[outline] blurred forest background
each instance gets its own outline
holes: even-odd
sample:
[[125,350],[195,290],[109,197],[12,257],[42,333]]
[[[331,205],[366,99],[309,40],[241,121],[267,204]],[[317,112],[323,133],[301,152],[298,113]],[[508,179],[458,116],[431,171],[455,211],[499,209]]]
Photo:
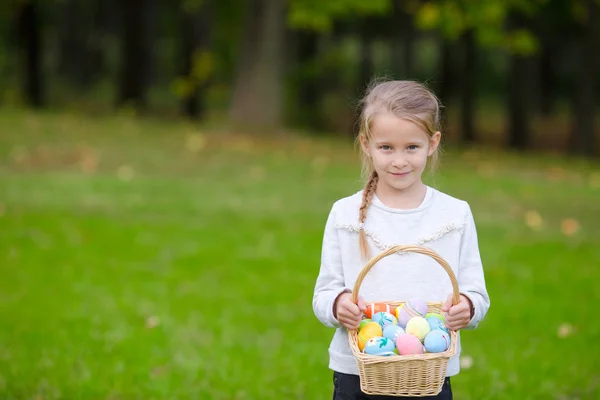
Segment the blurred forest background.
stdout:
[[599,89],[599,2],[595,0],[448,0],[430,1],[408,0],[287,0],[130,0],[5,0],[0,7],[0,104],[25,104],[36,108],[81,109],[100,114],[116,109],[162,116],[184,115],[203,121],[219,121],[250,129],[298,128],[316,132],[351,136],[355,129],[355,105],[372,77],[419,80],[427,83],[447,106],[446,139],[452,142],[474,142],[518,149],[541,149],[592,156],[598,154],[597,101]]

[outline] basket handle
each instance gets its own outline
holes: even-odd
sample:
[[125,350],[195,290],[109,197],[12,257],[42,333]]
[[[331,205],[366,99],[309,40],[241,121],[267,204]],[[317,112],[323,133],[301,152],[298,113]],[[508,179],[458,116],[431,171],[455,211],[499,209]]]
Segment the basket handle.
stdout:
[[351,301],[356,304],[358,303],[358,292],[364,278],[373,266],[382,259],[392,254],[399,252],[410,252],[417,253],[429,256],[439,263],[444,269],[450,278],[453,290],[452,304],[455,305],[460,302],[460,295],[457,280],[449,264],[437,253],[426,247],[410,245],[396,245],[373,257],[360,272],[356,280],[351,296]]

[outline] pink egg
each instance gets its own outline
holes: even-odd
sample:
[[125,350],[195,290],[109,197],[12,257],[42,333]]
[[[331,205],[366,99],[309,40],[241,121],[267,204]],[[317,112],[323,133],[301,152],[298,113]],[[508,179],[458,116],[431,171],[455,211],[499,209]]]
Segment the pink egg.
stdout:
[[408,334],[400,335],[396,340],[396,347],[400,355],[423,354],[424,352],[423,344],[421,342],[418,338],[412,335]]

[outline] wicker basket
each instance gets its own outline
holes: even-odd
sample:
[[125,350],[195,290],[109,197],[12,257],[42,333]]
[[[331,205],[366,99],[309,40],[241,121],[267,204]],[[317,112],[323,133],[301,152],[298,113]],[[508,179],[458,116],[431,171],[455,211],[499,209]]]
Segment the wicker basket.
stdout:
[[[450,331],[451,344],[445,352],[398,356],[382,356],[370,355],[360,352],[358,345],[357,330],[350,330],[349,335],[350,346],[356,358],[360,377],[361,390],[367,394],[376,395],[399,396],[412,396],[417,397],[437,395],[441,390],[445,379],[448,360],[456,354],[458,336],[456,331]],[[365,276],[376,263],[387,256],[400,252],[409,252],[418,253],[429,256],[438,262],[446,271],[451,281],[453,289],[453,304],[458,304],[460,295],[456,278],[448,263],[435,252],[425,247],[396,245],[372,258],[365,266],[356,280],[352,294],[352,302],[357,303],[359,289]],[[443,302],[428,302],[429,312],[441,312]],[[404,301],[384,301],[377,301],[387,303],[395,307],[402,305]]]

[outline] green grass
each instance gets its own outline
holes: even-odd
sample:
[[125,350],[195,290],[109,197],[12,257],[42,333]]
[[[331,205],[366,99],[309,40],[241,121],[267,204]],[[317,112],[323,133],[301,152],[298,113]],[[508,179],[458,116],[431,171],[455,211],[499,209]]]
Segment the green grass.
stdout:
[[[325,219],[334,200],[359,190],[357,157],[350,145],[341,141],[309,139],[286,134],[272,138],[244,136],[216,130],[203,130],[187,123],[132,119],[125,117],[86,118],[67,114],[37,114],[16,110],[0,110],[0,399],[329,399],[332,388],[326,350],[334,330],[323,327],[313,315],[311,304]],[[426,182],[470,202],[477,222],[481,249],[492,306],[478,330],[463,332],[463,353],[473,364],[452,380],[456,399],[586,399],[600,396],[600,324],[595,318],[595,307],[600,297],[600,200],[600,165],[580,160],[504,153],[483,149],[466,151],[448,150],[438,171]],[[561,233],[561,225],[568,217],[580,223],[573,235]],[[540,226],[528,226],[526,215]]]

